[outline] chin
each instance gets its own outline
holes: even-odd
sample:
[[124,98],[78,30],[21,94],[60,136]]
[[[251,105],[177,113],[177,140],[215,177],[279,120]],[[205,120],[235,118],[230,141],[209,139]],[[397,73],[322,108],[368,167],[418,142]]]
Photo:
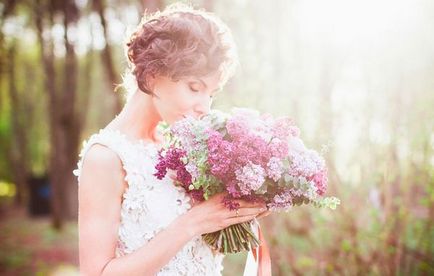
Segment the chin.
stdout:
[[173,117],[164,119],[164,121],[170,125],[171,125],[176,122],[183,119],[183,117],[181,116],[176,116],[178,117]]

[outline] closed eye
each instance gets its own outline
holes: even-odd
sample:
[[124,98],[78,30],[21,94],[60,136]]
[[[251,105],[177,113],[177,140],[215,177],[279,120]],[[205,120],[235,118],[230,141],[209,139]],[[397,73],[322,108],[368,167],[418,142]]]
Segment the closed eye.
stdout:
[[190,85],[189,87],[191,91],[195,92],[199,92],[199,90],[194,88]]

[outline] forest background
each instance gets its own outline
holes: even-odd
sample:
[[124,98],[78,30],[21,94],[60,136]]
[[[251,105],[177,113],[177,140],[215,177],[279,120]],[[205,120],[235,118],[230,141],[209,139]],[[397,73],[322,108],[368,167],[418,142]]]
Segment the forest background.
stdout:
[[[284,115],[294,119],[307,146],[322,152],[329,167],[329,189],[327,194],[341,198],[341,205],[334,211],[303,207],[264,218],[262,224],[271,252],[273,275],[315,275],[324,274],[365,275],[434,275],[434,133],[434,2],[429,0],[364,0],[272,0],[196,0],[193,4],[215,13],[230,27],[237,44],[241,67],[215,100],[214,108],[228,111],[234,106],[254,108],[277,116]],[[77,182],[73,175],[82,141],[107,124],[120,110],[125,100],[125,91],[114,89],[126,67],[124,44],[128,30],[138,24],[142,11],[161,9],[174,1],[152,0],[137,1],[103,0],[5,0],[0,3],[0,236],[0,273],[7,276],[34,273],[58,275],[76,274],[78,265],[77,208]],[[228,255],[224,262],[224,275],[238,275],[242,272],[246,254]]]

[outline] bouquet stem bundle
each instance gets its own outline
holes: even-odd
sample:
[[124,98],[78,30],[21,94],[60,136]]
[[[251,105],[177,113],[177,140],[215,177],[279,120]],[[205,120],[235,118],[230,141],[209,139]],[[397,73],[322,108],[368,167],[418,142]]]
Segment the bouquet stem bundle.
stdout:
[[251,230],[251,226],[249,222],[245,222],[238,224],[232,225],[222,230],[211,233],[207,233],[202,235],[204,241],[213,249],[225,254],[230,253],[236,253],[244,251],[249,251],[251,248],[260,246],[260,242]]

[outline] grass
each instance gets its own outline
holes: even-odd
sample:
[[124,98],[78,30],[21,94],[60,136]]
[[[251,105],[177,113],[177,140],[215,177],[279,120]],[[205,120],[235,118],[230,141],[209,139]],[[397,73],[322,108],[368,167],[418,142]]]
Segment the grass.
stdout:
[[78,247],[77,224],[74,222],[66,222],[64,229],[60,232],[56,232],[51,227],[49,217],[41,217],[33,218],[29,217],[23,209],[10,209],[2,213],[2,218],[0,222],[0,240],[2,241],[0,245],[0,275],[79,275],[78,270]]

